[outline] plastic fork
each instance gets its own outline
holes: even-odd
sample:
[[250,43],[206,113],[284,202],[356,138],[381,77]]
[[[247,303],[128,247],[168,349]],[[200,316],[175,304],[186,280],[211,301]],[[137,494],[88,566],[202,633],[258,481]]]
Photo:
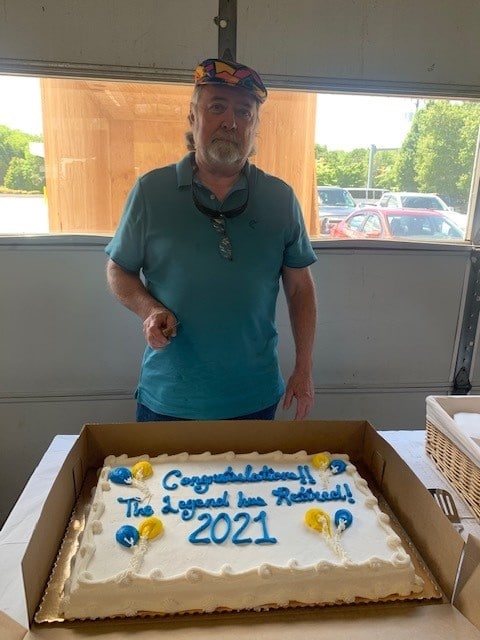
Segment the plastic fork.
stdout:
[[463,530],[463,526],[461,523],[455,503],[451,494],[446,490],[439,488],[430,488],[429,491],[434,498],[437,504],[459,533]]
[[172,327],[162,330],[163,335],[168,338],[170,338],[172,334],[174,328],[175,328],[180,325],[180,322],[176,322]]

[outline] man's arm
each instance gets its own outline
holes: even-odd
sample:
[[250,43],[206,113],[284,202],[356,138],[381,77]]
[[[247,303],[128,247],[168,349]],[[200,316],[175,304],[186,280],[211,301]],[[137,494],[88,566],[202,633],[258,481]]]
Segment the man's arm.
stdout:
[[106,270],[108,283],[116,298],[126,307],[140,317],[143,322],[143,331],[148,344],[154,349],[164,348],[170,342],[169,337],[175,337],[177,320],[174,314],[149,293],[141,280],[139,275],[125,270],[109,258]]
[[282,271],[282,279],[287,302],[294,341],[296,356],[294,369],[288,381],[283,404],[285,411],[290,408],[293,398],[296,398],[296,409],[295,420],[304,419],[309,414],[314,402],[314,393],[312,372],[313,364],[313,352],[316,322],[316,301],[314,284],[309,267],[299,269],[284,267]]

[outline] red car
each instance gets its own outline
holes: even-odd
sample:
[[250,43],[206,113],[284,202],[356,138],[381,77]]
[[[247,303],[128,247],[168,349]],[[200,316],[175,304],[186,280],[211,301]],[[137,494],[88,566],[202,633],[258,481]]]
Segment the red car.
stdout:
[[330,234],[331,238],[379,239],[396,239],[437,241],[450,240],[461,240],[465,237],[463,231],[445,215],[436,211],[419,209],[398,209],[373,207],[358,208],[331,229]]

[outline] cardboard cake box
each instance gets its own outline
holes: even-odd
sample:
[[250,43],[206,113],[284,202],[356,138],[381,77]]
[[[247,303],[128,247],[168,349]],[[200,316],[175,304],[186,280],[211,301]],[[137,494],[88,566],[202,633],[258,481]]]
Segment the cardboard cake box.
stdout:
[[[45,502],[23,558],[22,565],[27,610],[30,624],[28,629],[0,613],[1,640],[64,640],[100,637],[113,640],[132,634],[138,639],[153,640],[160,633],[168,633],[169,639],[236,639],[260,637],[264,640],[283,638],[308,640],[331,634],[358,639],[377,637],[410,640],[414,633],[424,640],[454,637],[458,640],[480,638],[480,615],[478,607],[480,588],[480,541],[471,535],[466,544],[436,505],[428,491],[390,445],[366,421],[240,422],[230,421],[206,422],[85,425],[59,471]],[[439,598],[386,603],[296,608],[269,611],[172,616],[154,619],[133,619],[84,622],[37,623],[34,618],[47,584],[76,501],[88,471],[102,467],[105,456],[126,454],[130,456],[204,452],[220,453],[230,450],[242,453],[281,450],[287,454],[302,450],[313,453],[325,450],[348,454],[354,463],[366,471],[386,502],[438,587]]]

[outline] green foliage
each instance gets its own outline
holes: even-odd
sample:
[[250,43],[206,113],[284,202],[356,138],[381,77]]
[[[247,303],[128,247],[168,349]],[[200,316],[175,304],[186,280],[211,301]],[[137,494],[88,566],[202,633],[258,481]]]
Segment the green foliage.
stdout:
[[32,155],[29,150],[29,143],[34,142],[41,141],[41,136],[28,134],[18,130],[9,128],[5,125],[0,125],[0,184],[8,188],[16,188],[10,185],[20,183],[25,185],[17,188],[30,191],[38,191],[42,189],[44,184],[44,180],[42,171],[43,163],[42,159]]
[[329,151],[325,146],[315,145],[316,170],[317,184],[347,186],[362,186],[366,183],[368,162],[368,151],[364,149],[356,149],[350,152],[344,151]]
[[447,195],[454,201],[462,203],[467,202],[480,119],[480,104],[455,102],[445,100],[427,101],[425,106],[416,112],[411,129],[402,146],[395,170],[396,180],[402,190],[433,192]]
[[396,177],[395,168],[399,154],[399,150],[386,150],[378,149],[374,158],[374,182],[373,186],[377,188],[382,188],[388,190],[395,190],[399,189]]
[[42,191],[44,186],[44,182],[42,170],[43,168],[43,159],[28,153],[25,158],[17,157],[12,158],[10,162],[5,176],[4,183],[5,187],[15,190],[32,191]]
[[[351,151],[330,151],[324,146],[316,144],[315,149],[317,184],[332,185],[347,187],[366,187],[370,152],[370,149],[355,149]],[[395,176],[394,169],[398,151],[384,150],[378,150],[375,154],[375,177],[373,186],[393,189],[395,185]]]
[[394,178],[399,190],[408,191],[417,191],[416,187],[414,171],[414,167],[416,148],[420,135],[419,133],[418,118],[414,118],[411,128],[407,135],[399,153],[397,157],[393,172]]

